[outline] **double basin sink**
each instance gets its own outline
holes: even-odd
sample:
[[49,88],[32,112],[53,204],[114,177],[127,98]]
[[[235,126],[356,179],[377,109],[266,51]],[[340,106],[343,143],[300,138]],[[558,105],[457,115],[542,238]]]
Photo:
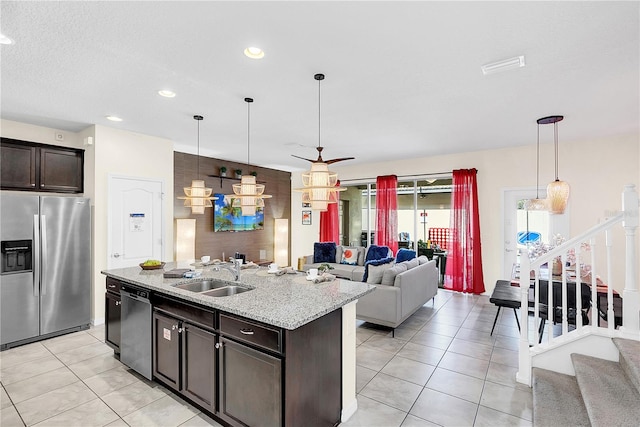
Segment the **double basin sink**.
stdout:
[[177,285],[173,285],[177,288],[213,297],[223,297],[238,294],[252,290],[253,289],[235,285],[231,285],[226,282],[210,279],[201,280]]

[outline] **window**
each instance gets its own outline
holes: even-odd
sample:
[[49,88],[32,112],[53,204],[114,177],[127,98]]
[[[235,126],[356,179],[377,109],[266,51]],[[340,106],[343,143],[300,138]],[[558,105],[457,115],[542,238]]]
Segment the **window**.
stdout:
[[[416,249],[416,241],[421,240],[426,242],[429,238],[429,229],[434,228],[448,228],[450,219],[451,193],[452,180],[450,176],[431,178],[418,177],[410,179],[399,178],[397,191],[398,197],[398,233],[399,247]],[[376,182],[351,184],[343,182],[343,186],[348,189],[340,194],[342,210],[340,220],[342,224],[343,244],[366,246],[374,242],[376,220],[375,216],[376,199]]]

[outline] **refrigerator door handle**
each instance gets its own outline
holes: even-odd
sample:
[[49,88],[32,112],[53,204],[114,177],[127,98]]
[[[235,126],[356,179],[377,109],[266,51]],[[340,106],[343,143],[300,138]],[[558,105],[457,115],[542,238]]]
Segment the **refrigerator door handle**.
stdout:
[[33,244],[34,264],[32,269],[33,273],[33,293],[35,297],[40,295],[39,287],[40,277],[40,238],[39,215],[33,215],[33,232],[34,240]]
[[41,256],[41,274],[40,272],[41,280],[41,294],[46,296],[47,269],[48,271],[47,258],[47,241],[46,216],[41,214],[41,222],[40,220],[41,228],[41,240],[40,244]]

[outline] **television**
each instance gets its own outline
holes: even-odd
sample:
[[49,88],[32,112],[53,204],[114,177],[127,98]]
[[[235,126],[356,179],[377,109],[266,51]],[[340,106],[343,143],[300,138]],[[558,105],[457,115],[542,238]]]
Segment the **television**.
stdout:
[[264,228],[264,208],[256,208],[256,213],[252,216],[242,216],[240,207],[232,207],[229,199],[225,198],[224,194],[220,194],[216,193],[214,204],[214,232],[233,231],[246,231],[259,230]]

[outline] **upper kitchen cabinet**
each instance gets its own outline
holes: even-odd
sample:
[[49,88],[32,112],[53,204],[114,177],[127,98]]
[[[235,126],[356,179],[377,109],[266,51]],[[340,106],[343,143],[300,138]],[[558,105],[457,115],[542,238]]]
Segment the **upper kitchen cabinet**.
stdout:
[[6,190],[15,190],[49,192],[70,193],[83,193],[84,150],[49,145],[6,138],[2,138],[1,143],[0,188]]

